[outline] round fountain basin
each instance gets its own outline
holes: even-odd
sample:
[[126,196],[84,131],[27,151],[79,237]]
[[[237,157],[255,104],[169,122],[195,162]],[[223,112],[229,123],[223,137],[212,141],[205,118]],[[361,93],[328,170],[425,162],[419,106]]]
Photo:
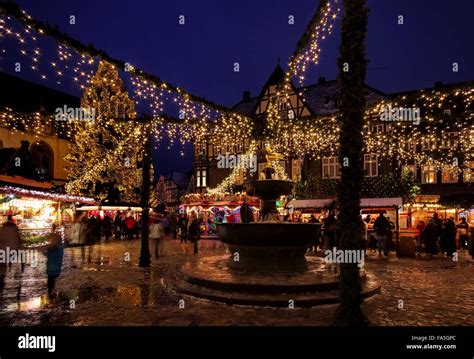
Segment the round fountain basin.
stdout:
[[234,270],[250,272],[303,272],[307,270],[307,262],[305,256],[307,249],[316,242],[320,232],[321,224],[286,223],[226,223],[217,225],[217,230],[220,240],[227,245],[231,253],[227,265]]
[[285,180],[278,180],[271,179],[267,180],[259,180],[249,181],[245,183],[245,186],[247,195],[259,197],[263,199],[275,199],[282,195],[288,195],[291,193],[293,186],[293,182]]

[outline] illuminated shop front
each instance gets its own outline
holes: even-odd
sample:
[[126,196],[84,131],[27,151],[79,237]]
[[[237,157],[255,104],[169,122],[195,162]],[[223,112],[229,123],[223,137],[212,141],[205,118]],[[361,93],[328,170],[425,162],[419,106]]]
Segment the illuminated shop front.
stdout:
[[96,203],[94,199],[36,190],[32,190],[19,187],[9,186],[0,186],[0,223],[6,222],[9,215],[13,216],[13,218],[19,229],[22,237],[25,242],[38,242],[48,234],[51,230],[53,223],[61,224],[67,227],[72,223],[74,216],[76,206],[82,203],[86,203],[91,204]]
[[474,209],[467,195],[464,195],[462,199],[451,200],[448,196],[430,195],[419,195],[413,204],[409,204],[405,206],[407,210],[403,213],[407,218],[407,222],[413,227],[415,227],[419,221],[427,223],[436,212],[441,220],[451,218],[457,223],[463,216],[471,226],[474,226]]

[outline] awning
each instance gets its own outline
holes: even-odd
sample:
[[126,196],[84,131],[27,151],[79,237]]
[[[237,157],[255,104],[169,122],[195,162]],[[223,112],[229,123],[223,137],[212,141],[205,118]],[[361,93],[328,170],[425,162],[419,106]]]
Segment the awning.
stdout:
[[382,207],[401,207],[403,204],[403,199],[398,197],[393,197],[395,198],[362,198],[361,201],[361,208]]
[[0,185],[0,194],[11,195],[18,197],[29,197],[48,200],[54,201],[69,202],[76,202],[86,204],[92,204],[97,203],[95,199],[84,197],[46,191],[39,190],[32,190],[19,187],[6,186]]
[[308,208],[323,208],[328,207],[335,201],[332,199],[307,199],[305,200],[293,200],[289,201],[286,205],[287,208],[301,209]]
[[[361,208],[393,208],[400,207],[404,204],[402,198],[396,197],[392,198],[361,198]],[[301,209],[308,208],[322,208],[329,207],[334,201],[334,199],[307,199],[305,200],[292,200],[287,203],[286,207],[289,208]]]

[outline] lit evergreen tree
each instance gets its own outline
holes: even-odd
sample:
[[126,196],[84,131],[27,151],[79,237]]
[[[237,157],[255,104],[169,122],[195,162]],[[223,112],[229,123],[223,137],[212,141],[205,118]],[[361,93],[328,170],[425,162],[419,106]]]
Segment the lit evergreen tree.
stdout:
[[95,121],[76,121],[74,141],[70,146],[70,152],[65,159],[68,164],[68,176],[70,181],[66,186],[67,192],[75,194],[82,194],[99,196],[103,200],[110,194],[112,188],[120,190],[120,200],[125,201],[133,201],[138,199],[141,176],[140,164],[141,148],[138,144],[124,146],[136,125],[134,121],[136,114],[134,102],[129,96],[115,66],[105,61],[101,61],[95,74],[91,79],[90,86],[86,88],[81,98],[81,109],[95,109]]

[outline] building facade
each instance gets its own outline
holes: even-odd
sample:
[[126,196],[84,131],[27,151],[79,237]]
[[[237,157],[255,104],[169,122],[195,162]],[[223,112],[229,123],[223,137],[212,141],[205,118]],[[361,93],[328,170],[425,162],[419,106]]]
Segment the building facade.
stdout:
[[[411,172],[421,188],[421,195],[438,197],[437,202],[466,209],[472,208],[474,188],[474,162],[467,160],[474,152],[474,131],[472,127],[460,131],[456,131],[456,123],[461,118],[465,121],[473,118],[472,106],[470,102],[467,107],[453,106],[438,111],[433,121],[438,121],[442,130],[436,138],[431,137],[414,146],[409,143],[399,143],[406,150],[420,155],[427,151],[446,151],[454,155],[458,165],[467,169],[455,172],[429,165],[417,166],[410,162],[398,163],[371,153],[365,153],[363,159],[364,175],[370,180],[398,173]],[[279,106],[280,118],[322,118],[334,116],[339,112],[340,99],[337,81],[326,81],[322,78],[315,84],[293,89],[289,103],[283,103]],[[217,159],[218,155],[246,153],[250,140],[224,147],[210,139],[206,146],[194,146],[194,171],[196,192],[206,192],[206,189],[215,187],[228,176],[231,170],[226,168],[219,168]],[[340,164],[337,156],[322,157],[318,159],[300,158],[290,155],[281,163],[285,169],[287,176],[295,182],[313,176],[326,180],[337,180],[340,176]],[[416,90],[393,94],[386,94],[369,86],[365,90],[366,102],[368,108],[384,101],[398,101],[410,106],[417,106],[416,101],[426,93],[437,95],[439,91],[473,91],[474,81],[446,85],[438,83],[432,88]],[[251,97],[249,92],[245,92],[242,100],[234,106],[233,110],[252,118],[258,123],[262,121],[271,97],[276,95],[277,87],[283,80],[285,75],[283,70],[277,66],[257,97]],[[382,120],[379,116],[371,121],[366,131],[376,134],[380,132],[391,133],[393,124]],[[266,160],[262,153],[258,159],[258,169],[253,176],[256,180],[266,164]],[[459,142],[460,138],[471,143],[469,156],[460,149]],[[260,149],[264,144],[259,142]]]
[[[42,117],[46,118],[54,114],[56,109],[66,106],[77,108],[80,102],[79,98],[0,72],[0,106],[3,126],[0,126],[0,175],[7,176],[19,176],[42,182],[48,182],[61,187],[67,180],[66,165],[64,158],[68,152],[68,147],[70,143],[70,137],[66,131],[61,131],[47,121],[42,122]],[[40,124],[33,131],[24,126],[22,122],[29,123],[34,121]],[[9,115],[12,119],[11,124],[6,120]]]

